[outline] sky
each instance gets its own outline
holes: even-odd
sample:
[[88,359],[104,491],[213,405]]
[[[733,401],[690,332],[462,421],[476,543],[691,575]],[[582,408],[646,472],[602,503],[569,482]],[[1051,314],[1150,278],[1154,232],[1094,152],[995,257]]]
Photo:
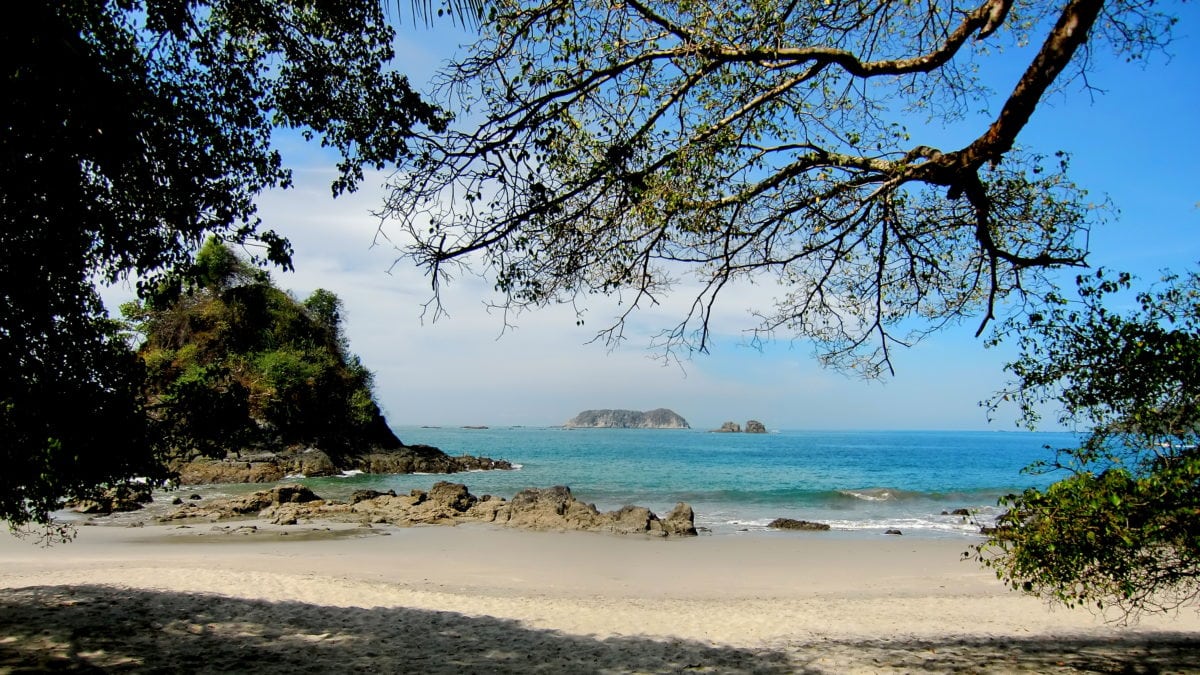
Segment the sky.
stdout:
[[[277,284],[303,297],[318,287],[332,290],[346,303],[345,329],[352,349],[376,375],[376,395],[391,425],[559,425],[583,409],[668,407],[685,417],[694,428],[715,428],[725,421],[761,420],[771,429],[1014,429],[1015,410],[1002,409],[993,420],[979,404],[1007,381],[1002,366],[1015,355],[1009,347],[987,349],[974,335],[976,322],[954,327],[894,356],[895,375],[873,382],[820,367],[805,344],[773,343],[760,350],[746,345],[738,332],[753,325],[748,309],[767,305],[774,288],[739,289],[719,306],[713,350],[680,363],[665,363],[649,347],[649,335],[679,320],[675,310],[690,298],[679,295],[638,318],[628,341],[615,351],[588,341],[613,308],[602,300],[589,307],[588,323],[580,328],[571,308],[550,308],[521,315],[506,329],[503,317],[486,309],[491,284],[479,278],[461,277],[443,293],[449,316],[433,322],[421,312],[431,293],[428,279],[406,262],[395,265],[396,253],[387,242],[376,243],[378,220],[370,213],[382,203],[385,174],[369,174],[359,192],[333,200],[328,189],[334,173],[328,156],[284,139],[285,160],[295,169],[295,188],[261,195],[260,215],[293,243],[295,272],[272,272]],[[1044,103],[1019,139],[1025,146],[1048,153],[1064,149],[1073,155],[1071,176],[1099,200],[1106,196],[1121,210],[1108,226],[1091,234],[1089,263],[1127,270],[1152,280],[1163,267],[1182,269],[1200,260],[1200,175],[1193,163],[1200,150],[1200,7],[1193,2],[1182,6],[1174,44],[1142,65],[1099,53],[1088,83],[1104,92],[1085,92],[1077,81]],[[398,64],[415,84],[424,81],[440,61],[451,55],[445,30],[409,26],[401,27]],[[127,286],[105,292],[111,307],[129,293]]]

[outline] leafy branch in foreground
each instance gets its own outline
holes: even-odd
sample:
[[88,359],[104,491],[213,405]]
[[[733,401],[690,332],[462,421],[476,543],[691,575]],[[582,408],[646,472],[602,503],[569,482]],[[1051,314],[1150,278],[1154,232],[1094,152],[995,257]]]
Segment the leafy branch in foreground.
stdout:
[[1183,277],[1168,275],[1160,288],[1137,294],[1137,310],[1122,315],[1105,308],[1105,300],[1131,285],[1129,276],[1081,278],[1079,302],[1053,296],[1046,312],[1033,314],[1012,329],[1018,335],[1023,355],[1008,367],[1017,380],[994,400],[1016,399],[1029,426],[1038,421],[1038,405],[1055,401],[1062,409],[1062,424],[1091,429],[1079,447],[1058,450],[1055,459],[1029,468],[1038,472],[1063,471],[1067,476],[1043,490],[1031,489],[1003,500],[1008,509],[974,554],[1014,587],[1071,605],[1111,606],[1128,613],[1176,608],[1200,597],[1200,274],[1194,271]]
[[[706,350],[714,304],[723,291],[740,282],[763,282],[780,289],[773,307],[757,313],[756,339],[783,334],[815,341],[826,362],[876,375],[890,368],[890,350],[965,317],[982,315],[981,332],[1005,297],[1039,287],[1045,268],[1083,264],[1087,231],[1098,217],[1081,190],[1066,177],[1066,159],[1017,150],[1018,136],[1048,93],[1081,72],[1101,44],[1134,59],[1167,41],[1173,20],[1145,2],[1080,0],[1058,3],[985,0],[974,3],[746,0],[499,0],[491,5],[481,40],[443,72],[440,101],[467,112],[464,126],[417,139],[412,157],[395,175],[380,232],[431,274],[436,312],[440,285],[467,267],[493,276],[501,307],[515,309],[584,301],[589,294],[618,295],[626,312],[597,337],[619,342],[625,319],[638,308],[655,303],[682,280],[694,284],[690,311],[660,336],[666,350]],[[989,91],[977,70],[1006,66],[1004,48],[1029,42],[1035,46],[1012,90],[975,136],[950,147],[938,147],[944,121],[964,121],[984,107]],[[914,130],[905,125],[924,118],[937,121]]]

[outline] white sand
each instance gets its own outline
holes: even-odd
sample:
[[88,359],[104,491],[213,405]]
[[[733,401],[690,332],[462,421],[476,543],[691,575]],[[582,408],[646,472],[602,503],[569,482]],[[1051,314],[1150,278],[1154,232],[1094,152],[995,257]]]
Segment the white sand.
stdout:
[[1046,672],[1075,670],[1200,672],[1200,615],[1190,608],[1176,615],[1146,617],[1136,626],[1113,625],[1086,611],[1061,609],[1010,591],[974,563],[959,560],[970,542],[893,537],[866,540],[819,533],[715,537],[667,541],[577,533],[522,532],[481,526],[325,531],[311,524],[290,528],[287,537],[260,523],[254,534],[229,533],[239,525],[135,528],[83,527],[76,542],[45,549],[0,534],[0,674],[28,667],[177,672],[590,672]]

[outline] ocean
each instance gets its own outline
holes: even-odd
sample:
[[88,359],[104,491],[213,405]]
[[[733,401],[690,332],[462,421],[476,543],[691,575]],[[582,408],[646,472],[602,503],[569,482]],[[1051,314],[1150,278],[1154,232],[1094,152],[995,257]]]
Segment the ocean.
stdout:
[[[302,481],[326,498],[345,499],[354,489],[396,490],[427,489],[439,479],[465,483],[475,495],[490,494],[509,498],[525,487],[569,486],[576,497],[607,511],[632,503],[664,515],[680,500],[694,507],[697,526],[711,536],[736,536],[751,533],[769,534],[767,524],[779,516],[828,523],[834,531],[854,535],[877,535],[894,528],[909,536],[977,538],[980,524],[990,524],[998,513],[997,500],[1003,495],[1049,484],[1053,477],[1022,474],[1021,469],[1036,460],[1052,457],[1051,448],[1072,446],[1075,438],[1067,433],[924,431],[782,431],[764,434],[724,434],[695,430],[575,429],[522,427],[477,429],[407,427],[395,429],[404,443],[433,445],[452,455],[468,454],[507,459],[521,468],[513,471],[485,471],[449,475],[358,475]],[[943,513],[965,508],[976,514],[970,518]]]

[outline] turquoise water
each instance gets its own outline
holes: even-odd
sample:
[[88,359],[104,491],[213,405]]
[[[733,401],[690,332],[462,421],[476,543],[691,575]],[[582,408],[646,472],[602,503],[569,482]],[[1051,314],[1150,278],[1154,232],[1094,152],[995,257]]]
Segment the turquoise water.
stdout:
[[661,430],[518,428],[470,429],[413,427],[395,430],[406,443],[435,445],[451,455],[468,454],[507,459],[522,468],[515,471],[472,472],[450,476],[410,475],[312,479],[304,481],[325,497],[343,498],[356,489],[396,490],[427,489],[434,481],[446,479],[467,484],[473,493],[510,497],[522,488],[569,485],[576,497],[606,511],[627,504],[645,505],[661,515],[683,500],[694,507],[697,525],[718,536],[764,531],[770,519],[785,517],[827,522],[836,530],[869,534],[896,527],[906,534],[937,537],[977,535],[978,523],[941,513],[962,507],[978,511],[977,520],[988,524],[997,513],[998,497],[1031,486],[1045,486],[1051,478],[1021,474],[1022,467],[1051,455],[1045,448],[1070,446],[1073,436],[1064,433],[787,431],[765,434],[717,434],[693,430]]

